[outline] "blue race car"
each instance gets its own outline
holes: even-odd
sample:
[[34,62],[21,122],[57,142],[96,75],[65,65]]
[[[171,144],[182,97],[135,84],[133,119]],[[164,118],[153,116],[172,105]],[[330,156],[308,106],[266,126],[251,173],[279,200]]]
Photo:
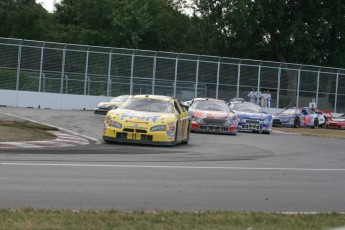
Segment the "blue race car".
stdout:
[[260,133],[270,134],[272,131],[272,126],[273,120],[272,115],[264,111],[259,105],[249,102],[238,100],[230,101],[229,105],[231,110],[237,114],[238,118],[238,131],[246,131]]
[[295,108],[290,108],[283,111],[279,113],[273,115],[273,126],[278,127],[293,127],[297,128],[302,127],[306,127],[317,128],[325,124],[325,118],[323,115],[315,113],[315,112],[308,108],[302,107],[303,108],[299,108],[293,107]]

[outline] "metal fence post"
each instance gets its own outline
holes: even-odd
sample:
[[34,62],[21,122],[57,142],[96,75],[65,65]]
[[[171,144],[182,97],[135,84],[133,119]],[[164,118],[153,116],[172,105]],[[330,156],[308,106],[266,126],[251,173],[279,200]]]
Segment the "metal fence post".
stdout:
[[[258,70],[258,77],[257,81],[258,79],[257,86],[257,91],[261,94],[261,88],[260,90],[261,83],[260,85],[261,77],[261,69],[262,61],[261,61],[258,67],[259,67]],[[259,105],[259,100],[260,100],[257,96],[257,102]],[[261,95],[259,96],[261,97]]]
[[19,45],[18,50],[17,65],[16,82],[16,91],[17,95],[16,100],[16,106],[18,106],[18,97],[19,85],[20,77],[21,61],[22,45],[23,40],[22,40]]
[[21,64],[21,60],[22,46],[22,42],[21,42],[18,47],[18,51],[17,64],[16,82],[16,89],[18,92],[19,88],[20,74]]
[[153,69],[152,84],[152,91],[151,89],[153,96],[155,93],[155,88],[156,72],[156,66],[157,52],[156,52],[153,58]]
[[220,71],[220,67],[221,59],[222,59],[220,56],[218,63],[217,74],[216,89],[216,99],[218,99],[219,83]]
[[196,75],[195,86],[195,90],[194,95],[195,93],[195,98],[199,96],[196,95],[198,95],[197,93],[198,89],[198,85],[199,73],[199,69],[200,57],[199,55],[197,62]]
[[317,77],[317,82],[316,97],[315,96],[316,101],[315,101],[318,105],[319,91],[319,87],[320,77],[320,73],[321,67],[319,67]]
[[337,100],[338,90],[339,84],[338,86],[339,82],[339,72],[341,71],[341,67],[340,69],[338,69],[336,77],[336,82],[335,97],[335,102],[334,109],[334,113],[336,113],[337,109],[336,111],[337,107]]
[[[41,48],[41,51],[40,64],[39,80],[39,87],[38,92],[41,92],[42,78],[43,61],[44,55],[44,47],[46,43],[47,42],[44,42]],[[44,93],[44,90],[43,91]]]
[[296,100],[296,105],[294,106],[298,107],[299,105],[299,96],[300,84],[300,80],[301,70],[303,66],[304,65],[300,65],[300,67],[298,73],[298,80],[297,85]]
[[131,68],[130,83],[130,95],[133,95],[133,79],[134,75],[133,77],[134,73],[134,60],[135,50],[133,50],[131,64]]
[[280,90],[281,74],[281,68],[283,64],[282,62],[279,67],[278,74],[277,88],[277,92],[276,105],[277,110],[279,107],[280,94]]
[[113,49],[111,49],[109,54],[108,69],[108,74],[107,89],[107,96],[108,98],[111,94],[112,85],[111,76],[112,59],[112,53]]
[[240,88],[239,90],[240,80],[241,66],[242,59],[240,59],[240,62],[238,64],[238,69],[237,84],[237,89],[235,90],[237,90],[236,94],[236,98],[239,98],[239,94]]
[[88,70],[89,58],[89,54],[90,46],[89,46],[87,51],[86,62],[85,71],[84,86],[84,94],[85,96],[87,91],[88,85],[88,81],[87,83],[88,79]]
[[[66,43],[63,49],[62,64],[61,75],[60,90],[60,94],[63,94],[64,86],[64,82],[65,70],[65,66],[66,52],[66,48],[67,44]],[[66,88],[66,90],[66,95],[68,92]]]
[[174,82],[173,97],[177,98],[176,97],[176,93],[177,83],[178,67],[179,54],[177,54],[175,61],[175,69],[174,78]]

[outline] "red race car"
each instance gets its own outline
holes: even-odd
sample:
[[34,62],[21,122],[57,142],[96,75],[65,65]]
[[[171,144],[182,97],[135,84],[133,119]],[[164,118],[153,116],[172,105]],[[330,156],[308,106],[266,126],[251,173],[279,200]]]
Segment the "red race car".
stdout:
[[236,135],[238,131],[238,118],[236,114],[232,112],[224,100],[213,99],[205,98],[196,98],[191,101],[189,108],[189,113],[193,119],[191,125],[191,131],[194,132],[216,133],[229,134]]
[[327,128],[336,129],[345,129],[345,114],[344,114],[340,116],[332,119],[332,120],[326,122],[326,126]]
[[332,120],[333,118],[332,112],[328,110],[321,110],[317,108],[308,108],[310,109],[315,112],[315,113],[320,114],[324,116],[326,122]]

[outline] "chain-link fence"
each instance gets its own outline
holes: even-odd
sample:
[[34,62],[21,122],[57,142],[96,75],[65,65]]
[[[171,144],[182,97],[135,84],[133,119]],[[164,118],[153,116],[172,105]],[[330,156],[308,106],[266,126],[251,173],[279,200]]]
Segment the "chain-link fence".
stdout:
[[314,99],[320,109],[328,109],[337,113],[345,113],[345,70],[326,67],[231,58],[156,51],[125,49],[106,47],[100,47],[14,39],[0,38],[0,89],[68,94],[115,96],[125,94],[157,94],[173,96],[183,100],[187,100],[197,97],[205,97],[218,98],[226,100],[236,97],[247,99],[247,95],[252,89],[269,90],[272,96],[271,107],[278,108],[297,106],[307,106]]

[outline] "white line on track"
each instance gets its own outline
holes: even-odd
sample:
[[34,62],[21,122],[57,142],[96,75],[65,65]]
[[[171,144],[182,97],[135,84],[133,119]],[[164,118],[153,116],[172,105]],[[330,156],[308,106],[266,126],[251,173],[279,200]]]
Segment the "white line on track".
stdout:
[[4,162],[0,164],[2,165],[17,166],[55,166],[62,167],[60,166],[73,167],[98,167],[121,168],[151,168],[174,169],[217,169],[240,170],[270,170],[293,171],[328,171],[341,172],[345,172],[345,169],[338,169],[322,168],[316,169],[318,168],[272,168],[244,167],[234,167],[206,166],[182,166],[166,165],[168,166],[160,165],[122,165],[100,164],[64,164],[58,163],[60,164],[44,163],[8,163]]

